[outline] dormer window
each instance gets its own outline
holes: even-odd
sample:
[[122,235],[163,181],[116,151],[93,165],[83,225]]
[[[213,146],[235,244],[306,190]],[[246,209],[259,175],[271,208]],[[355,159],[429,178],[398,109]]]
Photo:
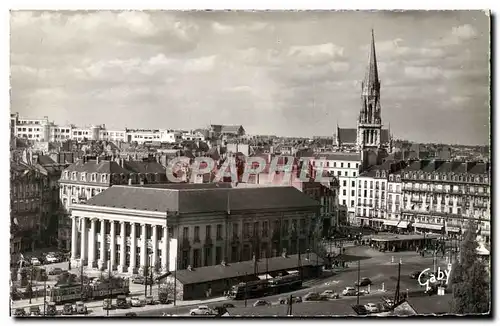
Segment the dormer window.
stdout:
[[386,177],[386,172],[384,171],[382,171],[382,176],[381,174],[382,178],[384,178]]
[[77,174],[78,173],[74,172],[72,174],[72,180],[75,180],[76,182],[77,178]]
[[92,182],[96,182],[97,174],[96,173],[92,173],[91,176],[91,180]]
[[64,172],[64,177],[65,179],[69,179],[69,172],[67,171]]
[[380,176],[380,172],[378,171],[376,171],[376,177],[379,178]]
[[393,179],[393,175],[390,175],[389,178],[389,179],[392,183]]
[[86,173],[84,172],[82,172],[80,176],[80,181],[86,181]]
[[107,182],[107,179],[106,174],[102,174],[101,177],[101,182]]

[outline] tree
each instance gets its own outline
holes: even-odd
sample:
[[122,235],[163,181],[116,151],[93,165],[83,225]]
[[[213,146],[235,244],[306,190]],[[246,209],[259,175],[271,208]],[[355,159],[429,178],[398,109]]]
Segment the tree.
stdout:
[[490,281],[489,276],[486,270],[486,266],[477,253],[478,243],[476,239],[477,233],[477,226],[475,221],[471,220],[461,245],[460,256],[460,264],[456,263],[451,276],[451,282],[453,293],[452,308],[452,312],[458,314],[468,314],[487,313],[490,309]]

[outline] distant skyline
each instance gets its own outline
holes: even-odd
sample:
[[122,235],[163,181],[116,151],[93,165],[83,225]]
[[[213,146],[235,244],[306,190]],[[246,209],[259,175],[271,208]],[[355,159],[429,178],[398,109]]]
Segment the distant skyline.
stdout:
[[30,117],[48,116],[58,124],[71,123],[79,125],[104,124],[111,129],[136,128],[167,128],[192,129],[214,124],[242,124],[249,134],[272,134],[297,137],[330,136],[335,132],[337,124],[342,127],[355,127],[360,107],[361,85],[368,62],[371,29],[374,29],[381,90],[382,120],[396,138],[414,141],[471,145],[489,145],[490,120],[489,89],[489,17],[483,11],[407,11],[403,12],[331,11],[234,12],[172,11],[54,11],[38,12],[20,11],[11,13],[11,111]]

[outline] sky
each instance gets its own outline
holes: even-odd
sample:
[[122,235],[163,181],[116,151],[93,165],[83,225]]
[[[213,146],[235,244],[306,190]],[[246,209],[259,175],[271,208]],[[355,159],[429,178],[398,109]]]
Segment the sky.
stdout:
[[378,11],[278,11],[256,12],[160,11],[13,11],[11,15],[11,111],[27,117],[47,117],[57,123],[82,125],[105,124],[108,129],[139,128],[165,128],[193,129],[215,124],[242,124],[249,134],[268,134],[303,137],[332,135],[337,127],[355,127],[361,104],[361,83],[367,68],[372,27],[374,31],[381,84],[382,121],[395,138],[415,141],[461,144],[489,144],[489,18],[483,11]]

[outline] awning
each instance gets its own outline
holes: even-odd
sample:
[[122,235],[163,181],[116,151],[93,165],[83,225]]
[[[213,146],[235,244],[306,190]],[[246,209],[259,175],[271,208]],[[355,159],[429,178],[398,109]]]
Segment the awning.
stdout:
[[421,228],[425,228],[435,230],[441,230],[443,226],[441,225],[429,224],[417,223],[413,223],[413,226],[416,227]]
[[265,275],[258,275],[258,278],[261,280],[270,279],[274,278],[272,276],[268,274],[263,274]]
[[385,222],[384,220],[384,225],[397,226],[399,222],[398,220],[386,220]]
[[408,224],[408,222],[404,221],[400,221],[397,226],[397,227],[402,228],[407,228]]
[[460,232],[460,228],[458,227],[447,227],[447,231],[450,232]]
[[300,272],[297,270],[289,270],[291,271],[287,271],[287,273],[290,275],[297,274]]

